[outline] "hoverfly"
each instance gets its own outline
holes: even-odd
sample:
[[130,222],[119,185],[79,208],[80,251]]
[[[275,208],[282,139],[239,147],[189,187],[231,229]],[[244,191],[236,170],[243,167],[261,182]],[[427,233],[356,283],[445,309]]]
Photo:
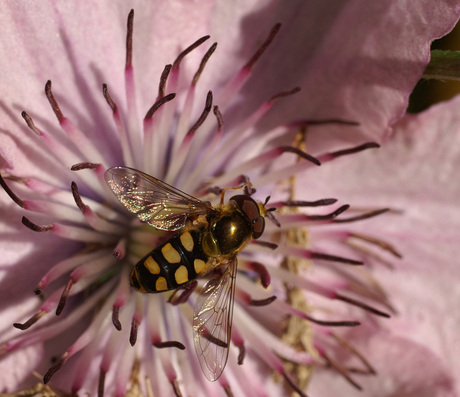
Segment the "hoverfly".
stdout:
[[230,343],[237,263],[237,253],[253,239],[259,238],[264,231],[266,211],[265,204],[258,203],[248,195],[236,195],[224,204],[224,196],[226,189],[222,190],[220,206],[214,207],[210,202],[202,201],[177,189],[162,181],[135,169],[124,167],[114,167],[106,170],[105,177],[108,185],[121,203],[141,220],[160,230],[179,232],[168,240],[154,249],[138,262],[133,269],[130,278],[131,286],[140,292],[151,293],[159,293],[184,287],[197,278],[212,275],[201,290],[194,309],[193,322],[193,338],[196,352],[203,372],[210,381],[218,380],[223,371],[227,361]]

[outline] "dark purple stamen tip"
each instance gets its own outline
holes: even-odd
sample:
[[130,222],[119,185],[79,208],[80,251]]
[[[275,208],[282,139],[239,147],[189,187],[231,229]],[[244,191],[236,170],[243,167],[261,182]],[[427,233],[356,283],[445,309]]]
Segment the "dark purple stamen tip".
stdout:
[[377,216],[389,211],[391,209],[387,208],[383,208],[385,209],[381,209],[373,211],[367,213],[352,217],[343,219],[334,219],[333,223],[343,223],[359,221]]
[[185,350],[186,348],[181,342],[177,341],[160,341],[154,343],[153,346],[157,348],[176,348],[180,350]]
[[31,116],[25,111],[24,110],[21,114],[27,125],[36,135],[41,136],[41,133],[35,125]]
[[71,289],[73,285],[74,284],[72,279],[69,279],[61,295],[58,305],[56,309],[56,315],[59,316],[62,312],[64,308]]
[[357,321],[335,321],[319,320],[307,315],[304,316],[310,321],[316,324],[325,326],[338,327],[353,327],[358,326],[361,324]]
[[278,33],[281,27],[281,23],[277,23],[271,30],[269,34],[265,40],[246,64],[243,69],[246,69],[251,70],[255,64],[269,46],[272,42]]
[[92,170],[96,169],[101,166],[101,165],[97,163],[83,162],[82,163],[78,163],[71,166],[71,170],[73,171],[77,171],[85,169],[92,169]]
[[330,214],[322,215],[308,215],[308,219],[314,221],[323,221],[335,219],[336,217],[350,208],[350,206],[348,205],[343,205],[331,213]]
[[133,346],[136,344],[138,332],[138,327],[139,323],[134,318],[131,323],[131,327],[129,340],[132,347]]
[[165,92],[167,80],[171,71],[172,67],[171,63],[167,65],[165,65],[165,66],[162,73],[160,77],[160,80],[158,94],[158,98],[162,98],[165,96]]
[[287,373],[283,371],[281,374],[288,385],[296,392],[302,397],[307,397],[309,396],[302,391],[302,390],[295,382]]
[[276,100],[284,97],[293,95],[301,91],[301,89],[302,88],[298,87],[293,88],[293,89],[281,92],[275,95],[269,99],[269,102],[273,102],[276,101]]
[[316,252],[311,252],[311,259],[316,260],[322,260],[335,262],[352,265],[363,265],[363,262],[361,261],[343,257]]
[[202,37],[196,41],[191,45],[181,52],[176,59],[173,64],[173,68],[177,68],[179,67],[181,62],[185,56],[198,47],[210,38],[210,36],[208,35]]
[[258,240],[253,240],[252,243],[255,244],[268,248],[272,250],[275,250],[278,246],[278,244],[266,241]]
[[102,86],[103,95],[111,109],[114,114],[117,110],[117,106],[115,102],[110,95],[109,90],[108,92],[108,87],[106,83],[103,83]]
[[134,11],[132,8],[128,15],[127,24],[126,49],[126,60],[125,67],[126,69],[132,66],[132,59],[133,39],[133,31],[134,23],[133,25],[134,17]]
[[237,360],[238,365],[242,365],[245,357],[245,348],[244,344],[241,344],[236,347],[239,349],[239,352]]
[[343,296],[339,294],[336,294],[335,299],[340,300],[342,301],[361,308],[371,313],[382,317],[389,318],[390,318],[390,315],[384,312],[374,308],[364,303],[348,297]]
[[14,323],[13,326],[18,329],[23,330],[25,330],[29,328],[39,320],[45,313],[46,312],[40,311],[36,313],[29,319],[24,323]]
[[44,384],[47,384],[55,373],[64,365],[67,359],[68,354],[66,353],[51,367],[50,367],[44,376],[43,380]]
[[358,233],[351,233],[350,237],[353,237],[369,243],[373,244],[390,253],[394,256],[398,258],[402,258],[403,257],[401,253],[391,244],[385,241],[366,235]]
[[52,230],[54,226],[54,224],[52,224],[41,226],[34,223],[24,216],[23,216],[21,221],[24,226],[25,224],[25,226],[33,231],[38,232],[46,232]]
[[217,48],[217,44],[215,41],[208,50],[203,57],[198,69],[194,76],[192,80],[192,85],[196,85],[203,71],[206,64],[216,49]]
[[116,330],[120,331],[122,330],[122,326],[119,320],[119,311],[120,307],[115,305],[113,306],[112,315],[112,322]]
[[224,122],[223,117],[217,105],[213,107],[213,112],[217,120],[218,126],[218,130],[221,131],[223,127]]
[[77,184],[73,181],[72,180],[71,187],[71,191],[77,206],[80,210],[81,212],[85,212],[88,208],[83,202],[79,193]]
[[45,85],[45,93],[48,100],[52,108],[52,109],[56,116],[59,122],[62,122],[65,118],[56,100],[52,91],[52,85],[51,80],[48,80]]
[[251,298],[249,301],[249,305],[254,306],[265,306],[270,304],[277,299],[277,297],[273,295],[273,296],[264,299],[256,300]]
[[281,146],[279,149],[283,152],[288,152],[293,153],[304,159],[309,161],[319,166],[321,165],[321,163],[318,159],[311,155],[297,148],[290,146]]
[[250,262],[249,267],[259,275],[260,281],[263,287],[267,289],[271,282],[271,280],[270,275],[266,268],[263,264],[256,262]]
[[332,124],[346,125],[353,126],[357,126],[361,124],[359,122],[340,119],[330,119],[312,120],[306,119],[304,120],[300,120],[289,123],[289,126],[294,127],[302,127],[319,125]]
[[281,206],[294,207],[313,207],[326,206],[331,205],[337,202],[337,199],[333,198],[324,198],[326,199],[321,199],[314,201],[309,201],[289,200],[284,202],[283,201]]
[[162,106],[166,103],[172,100],[176,97],[176,93],[172,93],[162,97],[156,101],[148,111],[145,116],[145,120],[146,119],[152,118],[153,114]]
[[378,143],[374,142],[368,142],[361,145],[351,148],[338,151],[330,153],[330,156],[335,158],[338,157],[346,155],[352,154],[369,149],[374,148],[379,148],[380,146]]
[[203,111],[196,122],[195,123],[190,129],[187,134],[191,134],[195,133],[202,124],[203,124],[212,108],[213,96],[211,91],[209,91],[206,98],[206,102]]
[[106,372],[101,369],[100,372],[98,384],[98,390],[97,388],[98,397],[103,397],[104,393],[105,384]]
[[171,381],[172,387],[173,385],[173,390],[175,394],[176,397],[183,397],[183,396],[180,389],[178,384],[177,379],[175,379]]
[[0,174],[0,184],[8,195],[16,204],[22,208],[25,208],[24,202],[12,191],[6,183],[2,176]]

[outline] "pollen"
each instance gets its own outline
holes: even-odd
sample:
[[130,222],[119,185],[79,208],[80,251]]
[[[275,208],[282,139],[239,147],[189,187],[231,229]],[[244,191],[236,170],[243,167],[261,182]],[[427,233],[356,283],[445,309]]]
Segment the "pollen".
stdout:
[[167,262],[172,263],[180,263],[181,261],[181,257],[179,253],[176,249],[174,249],[170,243],[166,243],[161,249],[161,251],[163,255]]

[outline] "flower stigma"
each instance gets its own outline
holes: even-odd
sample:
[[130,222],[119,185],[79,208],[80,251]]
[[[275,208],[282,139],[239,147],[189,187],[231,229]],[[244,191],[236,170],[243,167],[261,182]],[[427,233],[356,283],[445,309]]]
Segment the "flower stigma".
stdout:
[[[125,76],[126,109],[121,109],[111,94],[109,83],[102,83],[102,93],[112,114],[116,140],[121,156],[108,153],[66,116],[51,81],[45,83],[45,95],[59,123],[61,136],[57,137],[42,130],[25,110],[21,115],[34,138],[72,176],[67,188],[59,188],[45,181],[14,175],[3,169],[0,184],[11,199],[24,210],[23,225],[34,232],[55,235],[75,244],[75,253],[51,266],[36,284],[37,305],[30,316],[14,324],[16,333],[0,343],[0,355],[6,355],[40,342],[52,343],[58,336],[68,334],[68,343],[42,377],[54,391],[64,387],[58,376],[70,364],[73,369],[65,385],[73,394],[124,395],[129,391],[144,395],[184,395],[205,393],[232,396],[243,390],[249,395],[262,396],[269,395],[261,370],[273,374],[273,381],[305,397],[310,376],[317,370],[331,370],[346,379],[352,388],[361,389],[357,376],[377,374],[372,365],[346,338],[346,330],[373,316],[386,318],[393,309],[383,290],[364,268],[368,257],[401,256],[394,247],[374,236],[355,232],[347,225],[392,212],[385,208],[354,208],[333,198],[297,199],[296,188],[302,173],[341,157],[378,148],[378,144],[371,142],[313,156],[307,152],[308,131],[317,125],[336,124],[352,129],[357,122],[332,118],[327,120],[286,120],[284,124],[260,134],[255,127],[279,100],[293,100],[298,87],[275,93],[244,119],[226,129],[226,117],[243,87],[282,28],[280,24],[274,26],[248,60],[223,87],[209,87],[205,97],[198,95],[200,79],[210,65],[219,45],[215,42],[203,50],[210,37],[205,35],[183,50],[171,64],[165,66],[159,80],[158,93],[139,124],[133,51],[134,11],[130,11],[127,24]],[[117,194],[118,185],[106,183],[106,173],[112,166],[141,171],[216,208],[227,205],[229,198],[224,193],[232,188],[239,195],[251,196],[264,211],[265,229],[259,239],[253,238],[238,254],[237,273],[229,290],[232,297],[222,309],[229,320],[226,331],[231,344],[211,329],[201,335],[216,351],[217,358],[202,358],[197,344],[193,342],[194,309],[209,284],[224,277],[226,269],[218,263],[210,272],[175,289],[159,293],[141,293],[129,286],[132,269],[155,248],[168,242],[174,234],[172,220],[165,218],[161,227],[152,227],[145,197]],[[182,66],[191,52],[202,54],[193,74]],[[207,214],[188,221],[187,231],[213,216]],[[322,248],[324,240],[339,247],[338,253]],[[211,361],[210,376],[201,372],[203,362]],[[231,234],[237,234],[237,226],[231,225]]]

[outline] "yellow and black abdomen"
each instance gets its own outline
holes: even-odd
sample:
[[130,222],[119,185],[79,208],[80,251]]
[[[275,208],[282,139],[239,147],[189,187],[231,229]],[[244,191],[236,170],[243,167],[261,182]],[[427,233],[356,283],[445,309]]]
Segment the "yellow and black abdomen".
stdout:
[[202,232],[195,230],[191,230],[176,235],[152,251],[138,262],[131,273],[131,285],[136,289],[142,292],[157,293],[176,289],[193,280],[202,274],[206,272],[209,257],[205,254],[202,248]]

